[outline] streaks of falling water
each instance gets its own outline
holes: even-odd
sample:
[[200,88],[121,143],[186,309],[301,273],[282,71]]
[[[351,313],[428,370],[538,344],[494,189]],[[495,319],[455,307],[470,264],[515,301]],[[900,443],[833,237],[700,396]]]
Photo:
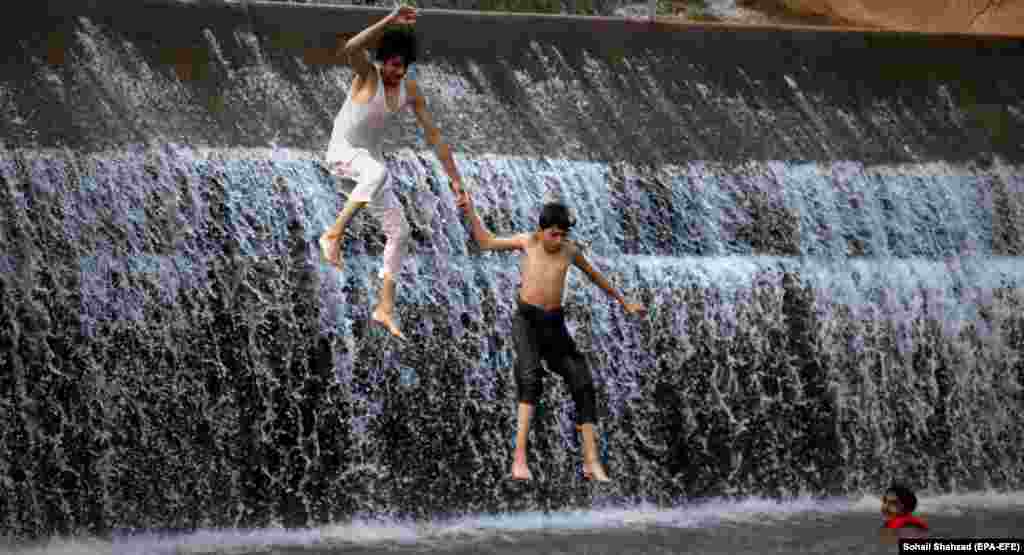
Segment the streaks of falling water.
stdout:
[[[3,447],[13,458],[0,468],[6,527],[27,532],[87,526],[176,526],[319,522],[363,513],[416,515],[571,506],[588,497],[572,475],[578,453],[568,396],[549,378],[533,441],[535,474],[546,487],[521,493],[502,486],[513,422],[512,351],[508,333],[518,276],[514,258],[473,248],[436,163],[428,156],[403,150],[390,163],[413,233],[412,255],[400,278],[398,316],[411,341],[401,346],[367,325],[384,238],[372,218],[357,217],[345,244],[346,268],[342,274],[320,263],[316,239],[340,209],[340,197],[308,153],[199,150],[169,147],[91,155],[29,151],[0,158],[3,219],[3,333],[6,343]],[[770,494],[870,489],[899,474],[939,488],[1020,485],[1024,470],[1008,456],[1021,441],[1022,262],[1000,251],[1019,232],[992,207],[1020,202],[1020,169],[998,165],[989,170],[937,164],[868,169],[856,163],[664,166],[658,171],[564,160],[491,157],[458,161],[475,183],[478,212],[496,234],[531,229],[541,200],[553,190],[570,203],[580,222],[574,232],[595,265],[619,287],[651,308],[647,319],[630,320],[577,272],[569,275],[569,322],[600,386],[603,440],[617,483],[593,502],[736,493]],[[910,460],[898,473],[887,462]]]

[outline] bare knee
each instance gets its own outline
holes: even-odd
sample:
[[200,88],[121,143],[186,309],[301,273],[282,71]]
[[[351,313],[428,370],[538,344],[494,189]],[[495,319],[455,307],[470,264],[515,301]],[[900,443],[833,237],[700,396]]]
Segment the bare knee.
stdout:
[[344,205],[343,210],[350,211],[356,211],[360,210],[365,207],[369,202],[365,200],[359,200],[351,198],[348,198]]

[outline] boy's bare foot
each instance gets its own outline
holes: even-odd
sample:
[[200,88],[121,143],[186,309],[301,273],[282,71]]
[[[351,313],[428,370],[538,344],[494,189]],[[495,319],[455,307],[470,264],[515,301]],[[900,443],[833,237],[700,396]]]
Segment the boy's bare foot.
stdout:
[[593,463],[584,463],[583,470],[584,479],[600,482],[610,482],[610,480],[602,466],[598,461]]
[[512,472],[512,478],[515,480],[527,481],[532,479],[532,475],[525,461],[517,461],[513,463]]
[[341,238],[330,238],[326,232],[319,239],[322,255],[328,264],[334,266],[340,270],[343,268],[340,256]]
[[407,339],[394,322],[393,319],[392,314],[381,309],[382,308],[377,308],[371,315],[373,321],[385,327],[391,334],[400,339]]

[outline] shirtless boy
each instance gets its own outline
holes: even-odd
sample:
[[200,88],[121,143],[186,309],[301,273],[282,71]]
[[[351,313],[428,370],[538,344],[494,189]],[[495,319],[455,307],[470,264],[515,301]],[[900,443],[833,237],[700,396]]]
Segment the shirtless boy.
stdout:
[[596,402],[592,376],[565,325],[562,303],[567,273],[571,265],[575,265],[595,284],[620,303],[629,315],[641,313],[646,309],[639,304],[627,302],[585,259],[579,246],[566,239],[574,223],[567,208],[559,203],[544,204],[536,231],[505,237],[496,237],[483,226],[474,209],[468,194],[464,192],[459,197],[458,204],[469,218],[473,237],[482,250],[521,250],[521,284],[518,296],[518,309],[513,322],[513,332],[517,355],[515,374],[517,384],[518,422],[512,477],[518,480],[530,480],[531,476],[527,462],[527,442],[530,422],[535,406],[541,395],[542,377],[541,359],[547,360],[548,369],[558,374],[568,383],[576,410],[576,424],[583,437],[583,470],[585,478],[604,482],[610,481],[599,459],[595,436]]

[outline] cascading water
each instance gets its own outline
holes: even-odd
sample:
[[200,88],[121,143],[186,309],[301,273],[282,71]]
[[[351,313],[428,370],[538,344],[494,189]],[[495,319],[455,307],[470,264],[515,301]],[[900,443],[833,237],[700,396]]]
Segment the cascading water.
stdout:
[[[346,243],[343,273],[321,263],[315,240],[340,210],[341,196],[316,161],[350,75],[344,67],[307,65],[290,56],[284,35],[260,28],[269,20],[216,11],[202,36],[210,56],[193,82],[159,63],[159,42],[141,25],[81,7],[83,18],[65,22],[67,58],[58,64],[39,57],[40,36],[18,35],[20,62],[0,84],[6,149],[0,152],[0,343],[0,453],[0,523],[14,538],[124,528],[310,525],[361,516],[423,517],[748,495],[777,496],[875,491],[896,477],[936,491],[1020,487],[1024,372],[1024,183],[1020,95],[974,112],[937,74],[899,84],[928,95],[887,97],[885,80],[848,83],[867,99],[856,108],[832,103],[825,88],[802,89],[781,63],[774,78],[749,64],[696,70],[678,80],[654,62],[700,38],[673,44],[671,32],[655,33],[603,58],[574,53],[571,40],[533,46],[548,75],[539,80],[535,65],[498,56],[490,66],[446,54],[441,45],[417,71],[464,175],[473,178],[478,212],[496,234],[530,229],[544,195],[557,191],[578,213],[574,233],[598,268],[651,314],[631,319],[576,273],[570,277],[569,322],[599,386],[602,439],[614,484],[598,489],[580,482],[571,403],[558,379],[549,379],[531,445],[535,484],[525,487],[506,482],[514,427],[514,387],[509,329],[518,277],[515,258],[474,249],[436,161],[408,129],[388,160],[414,234],[412,256],[400,278],[398,317],[410,341],[402,344],[367,326],[384,238],[371,217],[358,217]],[[821,60],[801,57],[831,85],[847,74]],[[309,8],[302,17],[346,21],[345,9]],[[872,55],[913,58],[896,40]],[[965,122],[978,113],[999,115],[984,130]],[[807,47],[854,39],[816,34]],[[738,132],[774,127],[775,141]],[[946,157],[939,131],[962,148]],[[196,8],[153,2],[170,15]],[[701,30],[707,40],[724,45],[723,31]],[[1002,74],[1002,95],[1022,83]],[[1012,67],[1021,56],[1011,49],[1000,67]],[[595,127],[566,113],[594,114]],[[773,49],[800,51],[776,36]],[[245,20],[256,30],[223,30]]]

